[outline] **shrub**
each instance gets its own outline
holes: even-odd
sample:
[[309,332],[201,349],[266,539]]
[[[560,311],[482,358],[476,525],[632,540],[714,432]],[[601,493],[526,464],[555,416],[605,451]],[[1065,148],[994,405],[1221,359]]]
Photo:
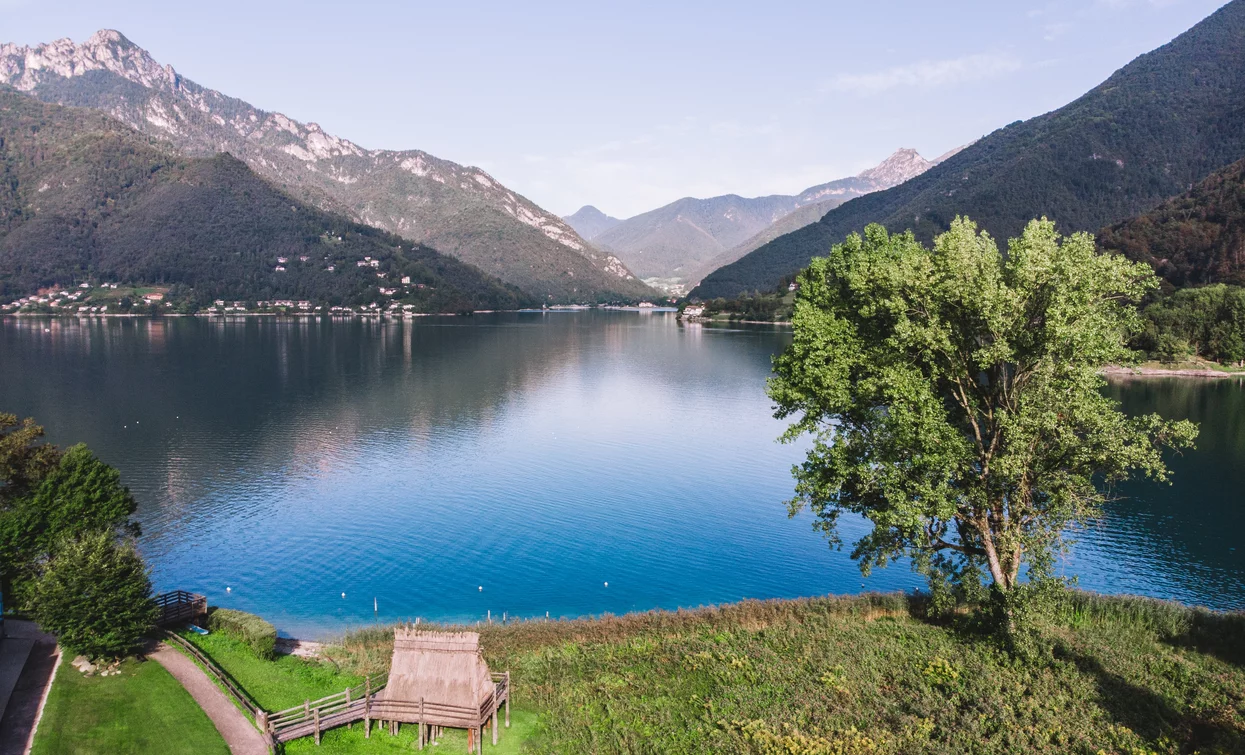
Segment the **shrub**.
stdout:
[[210,613],[208,620],[208,628],[234,638],[246,644],[261,659],[267,660],[273,658],[277,634],[274,626],[260,617],[246,612],[222,608],[215,608]]
[[31,589],[31,603],[36,617],[43,628],[56,634],[61,645],[71,651],[93,658],[118,658],[129,654],[140,646],[144,635],[155,623],[159,611],[151,597],[151,585],[145,564],[130,542],[118,542],[112,532],[100,531],[63,542]]

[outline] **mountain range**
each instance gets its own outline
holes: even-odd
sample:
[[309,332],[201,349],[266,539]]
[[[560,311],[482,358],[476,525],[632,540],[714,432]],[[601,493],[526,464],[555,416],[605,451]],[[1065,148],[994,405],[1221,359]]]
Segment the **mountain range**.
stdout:
[[97,109],[193,158],[228,152],[303,202],[450,254],[547,302],[585,302],[643,298],[653,294],[616,256],[593,247],[563,221],[503,185],[479,168],[462,166],[421,151],[369,150],[326,132],[314,123],[300,123],[279,113],[268,112],[188,80],[116,31],[102,30],[80,45],[66,39],[31,47],[0,44],[0,82],[47,102]]
[[1149,210],[1186,190],[1213,171],[1245,156],[1245,0],[1234,0],[1171,42],[1132,61],[1079,99],[1055,111],[996,130],[937,166],[893,188],[853,199],[829,211],[817,222],[773,240],[707,276],[690,295],[698,298],[733,297],[744,291],[769,290],[848,235],[875,221],[895,231],[911,228],[923,241],[946,229],[956,215],[967,215],[999,239],[1014,236],[1033,217],[1046,216],[1056,220],[1062,232],[1093,231]]
[[48,104],[0,86],[0,295],[27,294],[52,285],[63,288],[90,281],[118,281],[180,288],[178,298],[202,305],[216,298],[253,301],[285,298],[351,305],[398,300],[424,312],[512,308],[535,304],[537,300],[472,266],[420,244],[313,207],[280,191],[227,153],[194,159],[171,153],[167,145],[94,110]]
[[827,211],[852,198],[894,186],[920,174],[955,152],[951,152],[934,161],[926,160],[913,149],[900,149],[880,164],[855,176],[813,186],[796,195],[772,195],[750,198],[730,194],[703,199],[688,197],[619,222],[588,205],[564,219],[585,238],[617,255],[641,278],[695,283],[712,270],[735,261],[775,236],[816,220]]

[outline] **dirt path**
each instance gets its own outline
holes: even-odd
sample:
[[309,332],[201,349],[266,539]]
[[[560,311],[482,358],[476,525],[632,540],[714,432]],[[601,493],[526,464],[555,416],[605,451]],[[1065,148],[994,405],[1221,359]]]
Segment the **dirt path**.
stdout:
[[194,662],[164,643],[148,656],[162,665],[183,685],[213,722],[234,755],[267,755],[269,751],[261,735],[246,717]]

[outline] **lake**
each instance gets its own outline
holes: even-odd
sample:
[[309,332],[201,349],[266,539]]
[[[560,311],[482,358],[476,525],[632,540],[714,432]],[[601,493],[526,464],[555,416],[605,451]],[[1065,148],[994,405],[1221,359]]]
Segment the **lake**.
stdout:
[[[773,419],[764,388],[772,357],[790,341],[789,331],[778,326],[720,327],[681,324],[669,313],[583,311],[421,318],[413,321],[236,319],[0,319],[0,410],[36,417],[57,444],[84,442],[118,469],[140,503],[141,542],[158,590],[178,588],[205,593],[213,604],[261,613],[287,634],[317,638],[369,623],[413,619],[472,621],[492,617],[562,617],[705,605],[741,599],[914,589],[923,581],[902,565],[876,571],[866,580],[845,552],[831,550],[805,515],[789,519],[783,503],[792,494],[790,467],[802,458],[803,446],[776,443],[784,425]],[[1199,449],[1173,460],[1174,485],[1133,483],[1074,547],[1059,567],[1089,589],[1144,594],[1221,608],[1245,608],[1245,463],[1245,389],[1238,381],[1148,380],[1113,384],[1110,389],[1131,411],[1154,410],[1203,422]],[[846,541],[863,531],[859,522],[844,523]]]

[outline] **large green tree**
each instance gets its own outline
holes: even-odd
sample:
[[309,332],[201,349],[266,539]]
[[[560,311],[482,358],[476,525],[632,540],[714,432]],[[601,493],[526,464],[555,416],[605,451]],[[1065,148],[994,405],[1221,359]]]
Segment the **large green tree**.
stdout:
[[43,430],[30,419],[18,422],[14,415],[0,415],[0,585],[20,601],[24,587],[43,567],[60,541],[90,532],[106,531],[115,536],[138,536],[138,526],[128,518],[136,511],[136,502],[127,488],[122,485],[118,471],[100,460],[83,444],[62,451],[42,441]]
[[1026,582],[1041,584],[1047,577],[1063,531],[1097,514],[1112,484],[1136,473],[1166,481],[1162,449],[1191,446],[1197,428],[1188,422],[1169,422],[1156,415],[1128,417],[1102,391],[1101,366],[1131,360],[1126,338],[1140,325],[1135,303],[1158,284],[1149,267],[1097,252],[1089,235],[1061,238],[1049,220],[1033,221],[1002,255],[993,240],[968,220],[959,217],[929,250],[908,233],[891,235],[878,224],[848,238],[800,274],[792,345],[777,359],[769,390],[779,418],[794,418],[784,438],[813,437],[806,461],[794,470],[797,486],[790,513],[810,507],[820,528],[837,544],[836,523],[844,513],[861,515],[873,525],[852,551],[865,570],[906,555],[939,586],[947,581],[992,585],[996,595],[1008,599]]
[[31,605],[43,628],[56,634],[59,643],[74,653],[81,653],[93,658],[115,658],[125,656],[139,647],[145,634],[155,623],[159,612],[151,596],[151,584],[145,564],[130,541],[120,541],[109,531],[94,531],[60,542],[51,559],[31,588]]

